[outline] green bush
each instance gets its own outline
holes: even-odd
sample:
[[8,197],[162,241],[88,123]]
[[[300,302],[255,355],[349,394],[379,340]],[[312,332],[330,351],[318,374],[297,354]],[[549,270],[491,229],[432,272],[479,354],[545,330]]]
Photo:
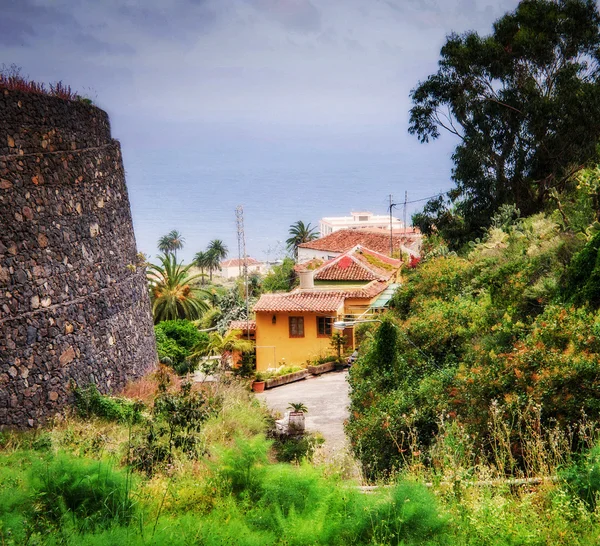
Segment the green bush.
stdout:
[[186,320],[173,320],[161,322],[155,326],[155,331],[159,360],[171,366],[178,374],[182,375],[194,371],[196,365],[191,362],[189,358],[194,347],[203,343],[208,343],[208,334],[205,332],[200,332],[196,326],[190,321]]
[[143,417],[142,413],[144,406],[141,402],[135,401],[129,399],[103,395],[99,392],[95,384],[91,384],[86,387],[77,387],[73,390],[74,396],[74,404],[78,414],[84,418],[98,417],[110,421],[125,423],[137,423],[141,421]]
[[595,511],[600,493],[600,445],[596,445],[588,451],[580,456],[578,460],[568,467],[561,471],[560,476],[562,480],[566,483],[568,490],[578,498],[584,502],[591,511]]
[[136,504],[132,497],[131,486],[131,476],[122,471],[111,468],[106,462],[92,461],[60,453],[47,461],[35,462],[31,470],[30,479],[34,500],[34,517],[37,525],[44,527],[50,526],[61,527],[72,524],[78,532],[89,531],[98,528],[105,528],[115,525],[128,525],[136,515]]
[[307,434],[298,437],[292,436],[274,437],[273,449],[279,462],[287,463],[296,462],[300,462],[304,460],[311,460],[317,447],[323,444],[325,440],[320,436]]

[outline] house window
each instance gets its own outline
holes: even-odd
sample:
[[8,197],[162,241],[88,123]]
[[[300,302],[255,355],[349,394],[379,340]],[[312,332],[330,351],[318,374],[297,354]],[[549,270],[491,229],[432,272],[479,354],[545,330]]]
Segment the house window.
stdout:
[[367,216],[359,216],[358,219],[360,221],[368,221],[369,219],[369,217]]
[[333,319],[330,317],[321,316],[317,316],[317,335],[320,336],[327,337],[331,336],[332,332],[332,325]]
[[289,337],[304,337],[304,317],[289,317]]

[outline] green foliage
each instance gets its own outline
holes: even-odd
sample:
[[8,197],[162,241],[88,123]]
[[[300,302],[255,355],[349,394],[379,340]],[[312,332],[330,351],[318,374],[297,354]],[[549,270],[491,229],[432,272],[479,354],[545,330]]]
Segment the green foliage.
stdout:
[[241,358],[239,367],[234,368],[233,372],[235,376],[247,378],[253,377],[255,375],[256,367],[256,355],[254,351],[250,352],[243,352]]
[[318,238],[318,233],[316,227],[311,228],[311,224],[309,223],[305,225],[303,221],[298,221],[290,226],[289,231],[290,237],[286,240],[287,248],[292,254],[295,260],[297,260],[298,254],[298,246],[303,243],[309,242]]
[[[429,258],[405,275],[405,281],[392,298],[392,307],[397,323],[395,340],[389,327],[384,341],[380,331],[362,341],[360,356],[350,372],[351,397],[350,416],[346,429],[355,452],[371,480],[413,463],[416,452],[427,461],[440,433],[439,424],[447,419],[458,424],[473,444],[469,447],[480,460],[493,463],[499,471],[511,473],[530,472],[541,466],[530,462],[535,436],[544,446],[551,442],[552,430],[580,426],[584,415],[594,419],[600,418],[600,408],[595,393],[600,386],[599,315],[588,308],[564,307],[563,301],[569,300],[579,282],[594,280],[584,266],[595,267],[596,235],[584,250],[571,259],[579,244],[571,233],[561,231],[555,219],[540,215],[522,219],[512,207],[503,207],[482,239],[472,242],[468,256],[462,258],[448,254]],[[498,456],[499,433],[504,446],[502,456]],[[582,446],[573,441],[567,449],[576,449]]]
[[141,402],[135,401],[129,399],[103,395],[99,392],[95,384],[91,384],[86,387],[77,387],[73,389],[74,399],[74,405],[79,415],[84,418],[96,417],[110,421],[122,423],[137,423],[142,422],[144,406]]
[[161,236],[157,244],[158,250],[166,255],[171,253],[175,258],[177,250],[183,249],[185,240],[180,232],[176,230],[172,230],[167,235]]
[[77,532],[81,532],[118,525],[126,525],[132,521],[136,512],[136,505],[131,494],[131,477],[125,472],[112,468],[105,463],[77,458],[60,453],[48,461],[40,461],[33,464],[29,478],[33,495],[35,499],[33,517],[37,525],[43,528],[73,525]]
[[588,508],[592,511],[596,510],[597,502],[600,495],[600,446],[598,444],[585,453],[575,462],[567,468],[563,469],[561,473],[561,477],[567,485],[569,491],[574,495],[585,503]]
[[219,470],[219,475],[229,486],[232,493],[238,496],[243,495],[253,498],[258,494],[262,481],[266,473],[267,453],[271,443],[262,436],[246,439],[239,436],[235,438],[233,447],[220,449],[219,454],[220,463]]
[[206,301],[208,294],[195,285],[200,275],[189,276],[188,272],[194,264],[186,266],[177,263],[175,255],[167,252],[164,256],[159,256],[160,265],[148,264],[147,280],[149,285],[152,308],[155,323],[167,320],[185,319],[192,320],[199,319],[205,311],[209,309],[209,305]]
[[450,34],[442,48],[438,71],[413,89],[409,131],[423,143],[438,138],[442,128],[460,138],[453,155],[456,189],[449,192],[450,206],[440,197],[428,203],[423,212],[413,217],[413,222],[429,235],[436,229],[455,249],[482,234],[496,211],[504,204],[513,204],[526,216],[555,205],[551,190],[562,193],[573,165],[583,165],[598,158],[597,142],[600,136],[600,85],[599,74],[600,16],[596,3],[589,0],[527,0],[519,3],[514,12],[508,13],[495,22],[492,34],[483,37],[471,31],[462,35]]
[[168,390],[165,384],[159,385],[159,392],[154,402],[152,417],[148,422],[146,428],[138,433],[131,451],[131,463],[134,469],[145,473],[150,476],[159,468],[163,467],[173,461],[175,453],[189,459],[196,459],[203,451],[202,439],[200,433],[203,425],[214,412],[219,410],[221,402],[218,398],[211,399],[201,391],[192,389],[192,384],[188,382],[183,382],[179,391]]
[[574,257],[569,266],[564,276],[563,289],[565,294],[568,295],[568,301],[576,305],[589,305],[596,309],[600,307],[600,232],[597,232],[591,239]]
[[[155,331],[158,355],[161,362],[169,364],[178,374],[183,375],[194,370],[195,366],[190,359],[193,347],[208,344],[208,334],[205,332],[200,332],[196,326],[191,322],[187,320],[175,320],[171,321],[163,321],[155,326]],[[170,359],[166,362],[163,359]]]
[[264,278],[262,286],[263,291],[267,293],[272,292],[285,292],[289,291],[297,285],[297,275],[295,271],[295,263],[293,259],[286,257],[281,265],[274,266],[270,272]]
[[294,462],[299,463],[306,460],[311,461],[313,457],[316,448],[326,442],[320,435],[305,434],[301,436],[278,436],[273,439],[273,448],[278,461],[284,463],[290,463]]

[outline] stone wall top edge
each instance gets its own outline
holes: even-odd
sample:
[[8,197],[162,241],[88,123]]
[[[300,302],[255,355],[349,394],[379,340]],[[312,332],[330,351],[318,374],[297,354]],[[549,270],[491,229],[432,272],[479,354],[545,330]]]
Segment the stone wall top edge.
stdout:
[[111,140],[110,120],[107,113],[98,107],[79,101],[73,101],[51,96],[12,90],[0,86],[0,156],[13,154],[51,151],[62,149],[98,146]]

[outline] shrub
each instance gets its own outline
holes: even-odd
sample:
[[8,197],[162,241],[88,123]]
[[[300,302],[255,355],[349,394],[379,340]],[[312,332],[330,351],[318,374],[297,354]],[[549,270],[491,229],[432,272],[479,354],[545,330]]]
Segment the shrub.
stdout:
[[595,511],[600,493],[600,445],[596,445],[579,457],[579,459],[567,468],[560,472],[560,476],[567,486],[569,491],[585,503],[591,511]]
[[98,417],[110,421],[125,423],[139,423],[142,419],[142,411],[145,407],[141,402],[135,401],[129,399],[103,395],[99,392],[95,384],[91,384],[86,387],[77,387],[73,390],[74,396],[74,404],[78,414],[84,418]]
[[316,448],[326,441],[319,435],[305,434],[299,437],[293,436],[278,436],[274,438],[273,449],[276,455],[278,461],[283,463],[300,462],[304,460],[312,460]]
[[208,342],[208,335],[204,332],[200,332],[196,326],[190,321],[181,319],[161,322],[155,326],[155,330],[157,345],[157,350],[160,361],[169,364],[180,376],[195,370],[195,365],[191,362],[189,358],[194,347]]
[[35,517],[37,524],[43,527],[48,525],[60,527],[68,523],[72,522],[76,530],[80,532],[109,527],[113,525],[128,525],[136,514],[136,506],[131,494],[131,477],[124,472],[111,468],[107,463],[72,457],[62,453],[46,462],[38,462],[33,465],[30,478],[35,499]]

